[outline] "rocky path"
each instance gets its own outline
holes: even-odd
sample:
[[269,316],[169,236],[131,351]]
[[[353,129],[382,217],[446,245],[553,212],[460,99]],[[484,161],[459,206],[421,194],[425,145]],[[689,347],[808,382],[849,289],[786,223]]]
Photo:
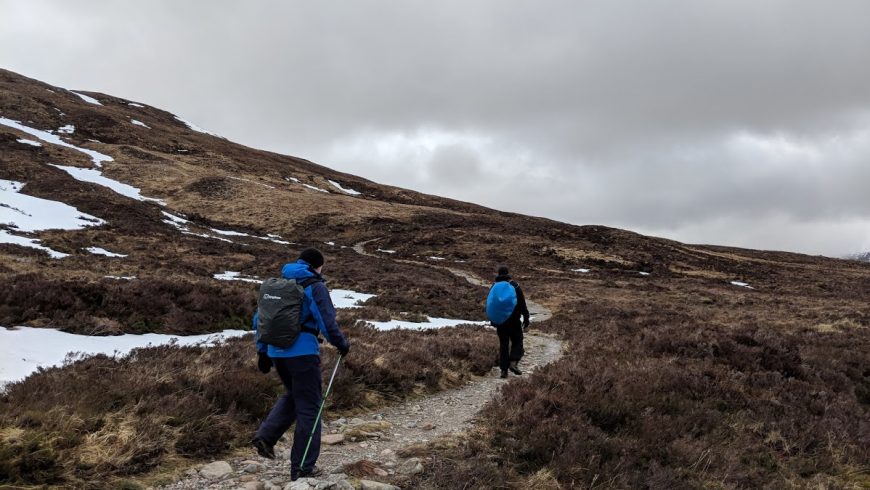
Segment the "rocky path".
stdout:
[[[326,474],[316,479],[301,479],[291,485],[289,455],[292,438],[292,432],[276,445],[277,460],[259,458],[252,448],[248,456],[216,462],[197,469],[191,469],[183,480],[161,488],[169,490],[210,489],[282,490],[310,489],[391,488],[375,481],[379,476],[384,477],[397,473],[412,474],[422,471],[425,462],[419,458],[401,458],[397,454],[401,448],[432,441],[442,436],[464,431],[472,425],[475,416],[485,403],[495,396],[500,387],[514,378],[500,379],[498,369],[494,367],[491,373],[468,382],[465,386],[390,407],[351,420],[331,418],[327,412],[325,416],[322,451],[317,464]],[[525,338],[526,355],[519,366],[527,373],[559,358],[562,353],[562,342],[542,334],[529,333]],[[362,461],[372,475],[371,480],[354,480],[343,473],[344,466]]]

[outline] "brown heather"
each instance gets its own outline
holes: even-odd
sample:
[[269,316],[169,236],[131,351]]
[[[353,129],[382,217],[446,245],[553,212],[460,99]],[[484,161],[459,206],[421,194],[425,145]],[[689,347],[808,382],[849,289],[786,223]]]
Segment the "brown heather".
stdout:
[[[80,360],[71,359],[64,367],[42,370],[21,382],[11,384],[0,398],[0,483],[15,485],[54,485],[87,488],[109,488],[120,484],[123,478],[145,475],[157,468],[188,464],[204,458],[217,458],[247,444],[257,426],[283,389],[274,373],[264,376],[257,370],[252,338],[231,339],[216,348],[167,346],[138,349],[129,357],[119,358],[100,355]],[[326,414],[331,418],[382,405],[386,401],[396,401],[463,384],[474,374],[483,374],[491,368],[494,335],[479,327],[461,327],[449,330],[420,332],[381,332],[360,325],[347,328],[353,348],[339,370]],[[328,377],[335,362],[335,350],[326,347],[322,357],[323,376]]]

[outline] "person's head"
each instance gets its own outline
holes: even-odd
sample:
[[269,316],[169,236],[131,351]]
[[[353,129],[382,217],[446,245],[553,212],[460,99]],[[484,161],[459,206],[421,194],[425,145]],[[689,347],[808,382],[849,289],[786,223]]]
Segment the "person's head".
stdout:
[[324,258],[322,254],[318,249],[314,248],[307,248],[301,252],[298,258],[300,260],[302,260],[309,264],[309,266],[317,272],[320,273],[322,269],[324,262]]
[[508,267],[504,265],[500,265],[497,270],[497,274],[500,276],[505,276],[509,274],[509,272]]

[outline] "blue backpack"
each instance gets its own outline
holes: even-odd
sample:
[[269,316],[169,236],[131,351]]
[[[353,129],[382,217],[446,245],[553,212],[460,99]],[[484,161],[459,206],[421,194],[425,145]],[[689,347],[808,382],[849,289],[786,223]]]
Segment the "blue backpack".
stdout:
[[495,283],[490,290],[487,300],[486,309],[487,315],[492,324],[496,325],[500,325],[506,322],[513,312],[517,304],[517,297],[516,290],[510,282],[505,281],[501,281]]

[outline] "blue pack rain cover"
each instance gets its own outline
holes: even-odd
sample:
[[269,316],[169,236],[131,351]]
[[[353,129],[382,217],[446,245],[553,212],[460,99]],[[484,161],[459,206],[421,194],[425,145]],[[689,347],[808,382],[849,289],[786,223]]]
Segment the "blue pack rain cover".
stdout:
[[517,297],[515,289],[508,281],[501,281],[495,283],[492,287],[487,298],[486,311],[489,319],[493,324],[498,325],[505,323],[512,314],[517,303]]

